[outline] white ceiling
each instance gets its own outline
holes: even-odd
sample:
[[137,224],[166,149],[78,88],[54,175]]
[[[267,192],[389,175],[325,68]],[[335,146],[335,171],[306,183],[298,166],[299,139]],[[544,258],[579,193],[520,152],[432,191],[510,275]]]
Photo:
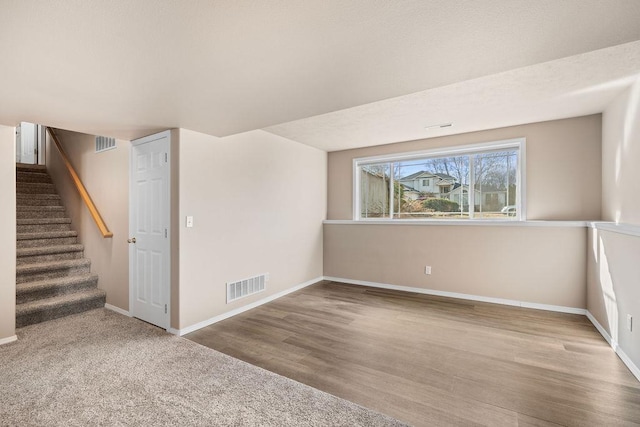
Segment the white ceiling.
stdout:
[[[599,113],[626,87],[630,86],[640,76],[640,42],[630,43],[449,85],[399,97],[266,128],[269,132],[328,151],[333,151],[441,136]],[[451,127],[426,130],[427,125],[452,123]]]
[[[640,40],[640,1],[634,0],[321,0],[189,0],[132,0],[91,1],[69,0],[0,0],[0,123],[9,125],[24,121],[128,139],[175,126],[220,136],[261,128],[323,149],[332,150],[418,138],[417,128],[443,121],[455,121],[451,133],[602,111],[602,106],[630,75],[638,72],[638,43],[584,55],[584,53]],[[603,84],[605,90],[588,89]],[[616,65],[607,68],[607,57]]]

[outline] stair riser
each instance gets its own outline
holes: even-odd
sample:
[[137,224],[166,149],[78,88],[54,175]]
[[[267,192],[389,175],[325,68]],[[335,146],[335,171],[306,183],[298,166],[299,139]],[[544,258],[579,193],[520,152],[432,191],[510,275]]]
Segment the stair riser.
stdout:
[[23,327],[28,325],[42,322],[94,309],[104,307],[106,301],[104,296],[102,296],[67,306],[52,308],[54,309],[47,309],[37,312],[16,316],[16,327]]
[[31,281],[36,281],[54,278],[65,277],[75,275],[85,274],[89,274],[90,270],[90,265],[86,266],[61,269],[57,270],[44,271],[29,273],[20,273],[16,275],[16,283],[23,283]]
[[23,210],[25,211],[19,210],[17,212],[17,219],[30,219],[53,218],[63,218],[67,216],[65,210],[50,210],[44,209],[46,210]]
[[59,261],[64,260],[79,259],[83,257],[83,252],[81,251],[79,252],[67,252],[52,254],[48,254],[28,256],[21,256],[17,257],[16,264],[21,265],[43,262]]
[[35,194],[41,194],[52,195],[57,194],[53,186],[49,187],[44,184],[41,186],[27,186],[27,184],[16,184],[16,194],[24,195]]
[[43,183],[52,183],[50,176],[47,174],[42,173],[22,172],[17,172],[16,177],[16,183],[32,183],[36,182]]
[[39,290],[35,292],[23,293],[18,293],[16,297],[16,303],[19,304],[33,301],[48,298],[64,295],[97,287],[98,278],[90,279],[83,282],[51,288]]
[[17,225],[17,233],[28,233],[41,232],[64,231],[71,230],[70,224],[41,224],[37,225]]
[[17,198],[16,202],[18,207],[23,206],[62,206],[61,200],[56,198],[52,199],[39,198],[35,197],[23,197],[21,198]]
[[72,244],[77,244],[77,237],[66,237],[62,238],[39,239],[25,240],[17,240],[17,249],[47,246],[56,246]]

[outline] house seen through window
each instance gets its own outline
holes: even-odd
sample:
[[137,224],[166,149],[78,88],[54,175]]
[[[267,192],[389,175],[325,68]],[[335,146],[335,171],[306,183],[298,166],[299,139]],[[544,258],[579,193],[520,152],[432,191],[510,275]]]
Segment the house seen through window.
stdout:
[[356,219],[524,219],[521,184],[523,176],[522,155],[524,139],[492,143],[378,158],[355,159],[356,173],[355,194],[359,195],[353,215]]

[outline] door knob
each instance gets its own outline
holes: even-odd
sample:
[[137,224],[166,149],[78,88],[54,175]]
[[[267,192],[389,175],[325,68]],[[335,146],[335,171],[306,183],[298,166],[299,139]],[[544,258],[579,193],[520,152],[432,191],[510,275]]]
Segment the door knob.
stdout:
[[133,238],[129,238],[127,241],[129,242],[127,243],[136,243],[136,238],[134,237]]

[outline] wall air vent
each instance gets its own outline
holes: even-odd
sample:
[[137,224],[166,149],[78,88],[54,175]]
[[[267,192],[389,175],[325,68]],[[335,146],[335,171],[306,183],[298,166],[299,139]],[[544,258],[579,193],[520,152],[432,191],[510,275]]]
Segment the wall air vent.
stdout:
[[102,136],[96,136],[95,141],[95,152],[97,153],[117,148],[116,147],[116,142],[115,138],[108,137]]
[[268,274],[264,274],[233,282],[227,282],[227,303],[229,303],[239,299],[265,290],[268,279]]

